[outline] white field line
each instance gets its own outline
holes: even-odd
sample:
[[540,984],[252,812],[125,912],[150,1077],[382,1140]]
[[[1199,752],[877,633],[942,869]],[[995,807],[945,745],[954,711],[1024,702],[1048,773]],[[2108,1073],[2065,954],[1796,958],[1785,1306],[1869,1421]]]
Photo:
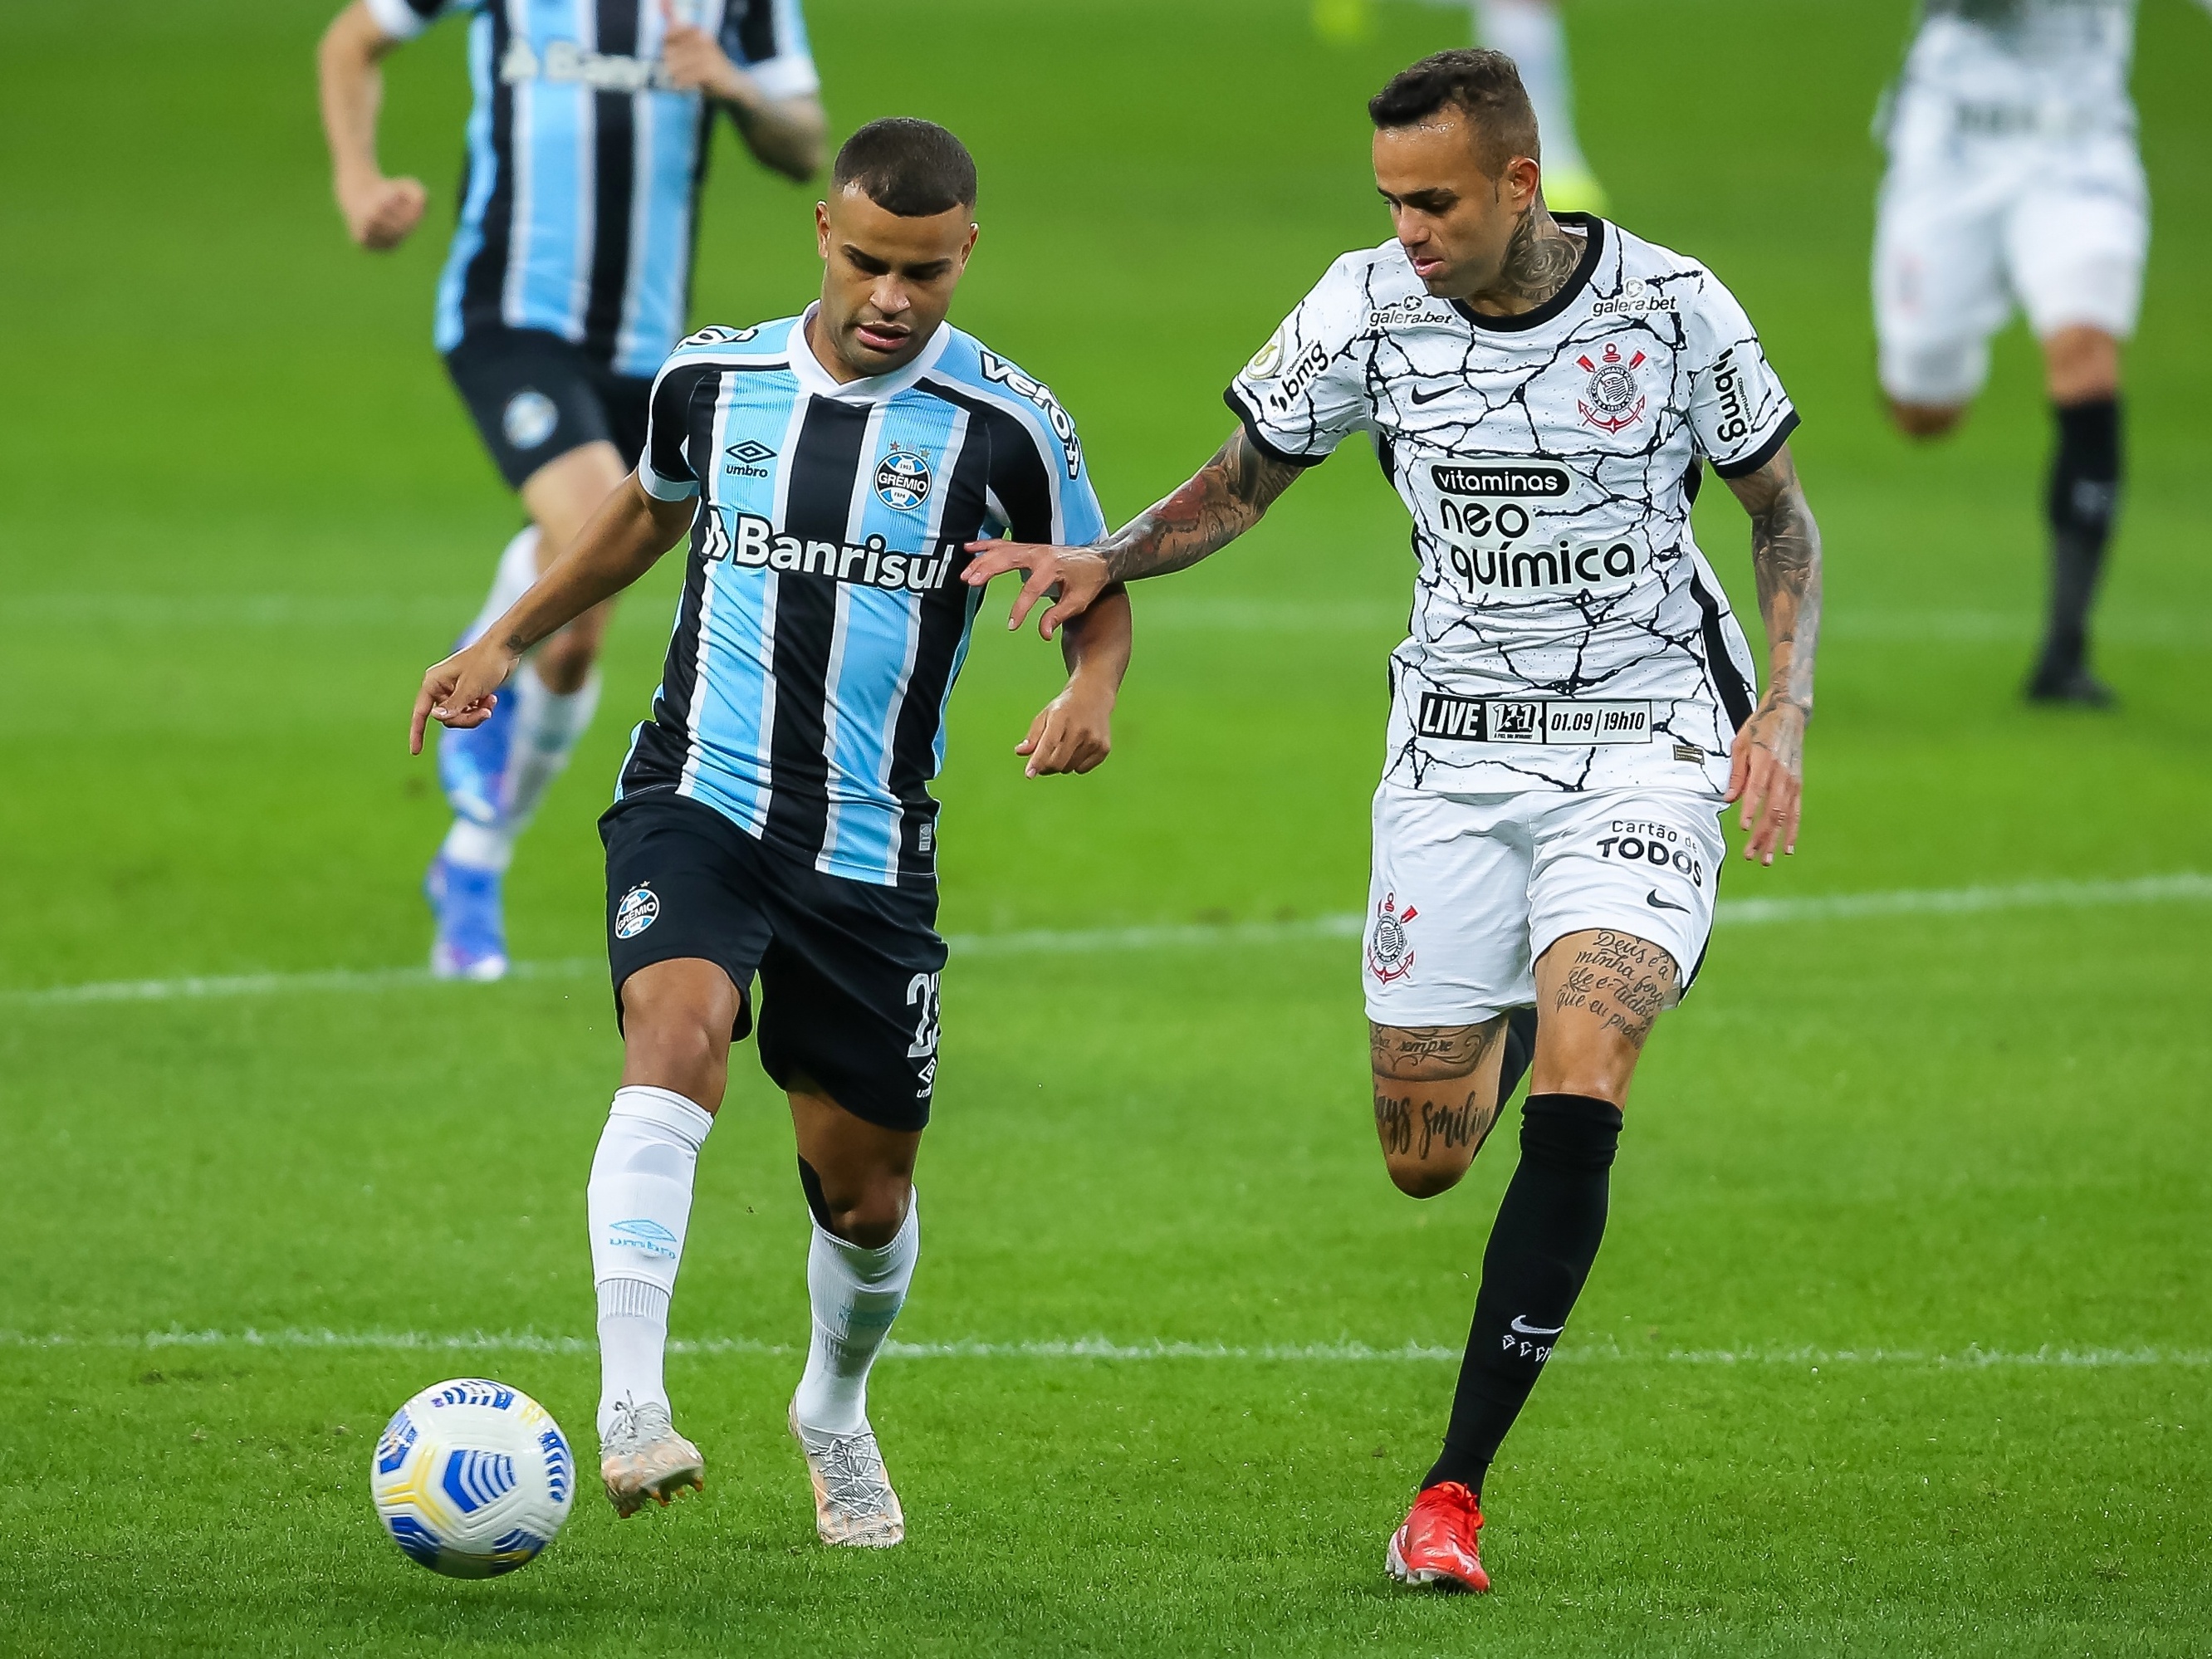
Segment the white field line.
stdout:
[[[2181,872],[2129,879],[2036,882],[1945,890],[1917,890],[1784,898],[1723,898],[1716,925],[1730,927],[1893,916],[1963,915],[2050,908],[2105,908],[2161,903],[2212,902],[2212,874]],[[1173,925],[951,935],[946,940],[953,956],[964,958],[1267,946],[1311,940],[1352,939],[1360,936],[1364,919],[1355,913],[1275,922]],[[264,996],[303,992],[373,993],[436,984],[424,968],[388,968],[94,982],[42,989],[0,992],[0,1006],[19,1008]],[[601,958],[581,957],[514,964],[509,975],[520,981],[593,977],[605,972]]]
[[[1868,915],[1967,915],[2014,909],[2115,909],[2124,905],[2191,905],[2212,900],[2212,878],[2185,870],[2172,876],[2138,876],[2131,880],[2028,880],[2005,887],[1954,887],[1875,894],[1832,894],[1823,898],[1723,898],[1716,923],[1721,927],[1772,927],[1787,922],[1837,922]],[[1361,915],[1310,915],[1304,921],[1150,927],[1079,927],[1012,933],[955,933],[945,941],[955,956],[1086,956],[1101,951],[1183,951],[1248,945],[1292,945],[1299,940],[1346,940],[1360,936]],[[194,998],[255,998],[306,991],[390,991],[434,984],[428,969],[321,969],[306,973],[225,973],[173,980],[103,980],[94,984],[60,984],[43,991],[0,991],[0,1009],[49,1009],[100,1002],[179,1002]],[[515,963],[507,975],[517,980],[569,980],[600,975],[607,968],[596,956],[573,956],[554,963]]]
[[[1995,1350],[1972,1346],[1951,1352],[1877,1347],[1850,1349],[1775,1346],[1741,1349],[1669,1349],[1624,1346],[1607,1342],[1564,1346],[1554,1358],[1561,1363],[1808,1368],[1875,1365],[1934,1368],[2140,1369],[2212,1367],[2212,1352],[2149,1346],[2079,1347],[2048,1345],[2031,1350]],[[356,1352],[477,1354],[589,1355],[598,1352],[593,1339],[530,1332],[444,1334],[289,1328],[270,1332],[249,1328],[93,1335],[0,1332],[0,1349],[142,1351],[256,1349],[295,1352]],[[1389,1364],[1458,1362],[1461,1348],[1414,1344],[1382,1348],[1355,1341],[1250,1346],[1176,1341],[1122,1342],[1093,1335],[1078,1339],[1005,1341],[887,1342],[885,1354],[902,1358]],[[797,1357],[804,1348],[742,1337],[672,1340],[669,1352],[679,1355]]]

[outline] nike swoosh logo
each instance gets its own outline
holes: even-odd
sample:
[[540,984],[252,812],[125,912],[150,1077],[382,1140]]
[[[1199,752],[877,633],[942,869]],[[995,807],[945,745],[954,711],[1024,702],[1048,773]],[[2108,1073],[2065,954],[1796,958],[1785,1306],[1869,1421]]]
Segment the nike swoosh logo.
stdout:
[[1425,405],[1449,394],[1459,388],[1449,386],[1425,394],[1419,390],[1414,390],[1409,394],[1411,402],[1418,406]]
[[1515,1316],[1510,1322],[1510,1329],[1518,1334],[1527,1335],[1555,1335],[1563,1333],[1564,1326],[1557,1328],[1539,1328],[1525,1323],[1522,1316]]
[[1689,907],[1662,899],[1655,889],[1648,892],[1646,902],[1649,906],[1655,908],[1686,912]]

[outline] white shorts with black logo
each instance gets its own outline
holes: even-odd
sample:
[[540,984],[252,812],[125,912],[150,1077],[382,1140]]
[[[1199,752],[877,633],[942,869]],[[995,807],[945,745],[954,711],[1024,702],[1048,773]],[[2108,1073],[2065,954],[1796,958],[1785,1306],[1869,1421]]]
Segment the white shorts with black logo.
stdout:
[[1725,846],[1718,820],[1720,803],[1706,793],[1645,787],[1616,791],[1454,796],[1413,791],[1385,782],[1374,796],[1372,872],[1363,951],[1367,1014],[1376,1024],[1410,1028],[1475,1024],[1534,1001],[1534,963],[1560,937],[1591,929],[1613,929],[1660,945],[1674,957],[1685,988],[1705,953]]
[[1873,273],[1881,383],[1900,402],[1941,406],[1961,404],[1978,392],[1988,373],[1990,341],[2019,307],[2039,338],[2070,325],[2087,325],[2125,340],[2136,324],[2149,234],[2148,194],[2136,144],[2125,132],[2055,134],[2004,131],[2001,110],[1984,112],[1936,99],[1909,97],[1900,102],[1879,206]]

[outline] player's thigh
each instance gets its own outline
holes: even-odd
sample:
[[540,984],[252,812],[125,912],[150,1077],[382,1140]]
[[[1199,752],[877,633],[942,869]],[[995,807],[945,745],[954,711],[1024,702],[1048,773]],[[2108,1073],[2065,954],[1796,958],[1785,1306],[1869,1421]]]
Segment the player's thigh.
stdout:
[[1539,823],[1531,883],[1531,933],[1539,1027],[1531,1082],[1534,1091],[1588,1094],[1623,1105],[1637,1059],[1656,1018],[1686,993],[1702,962],[1711,933],[1725,847],[1714,798],[1689,789],[1651,788],[1607,792],[1560,801]]
[[[750,1029],[747,988],[769,939],[769,923],[744,833],[707,805],[658,792],[617,804],[600,820],[607,868],[607,948],[618,1024],[625,1038],[626,1067],[657,1074],[630,1079],[691,1093],[695,1086],[713,1096],[700,1102],[710,1110],[719,1105],[730,1045]],[[661,964],[690,964],[680,973]]]
[[1897,404],[1929,410],[1961,408],[1977,394],[1988,374],[1989,340],[2009,314],[2011,298],[2004,276],[2002,180],[1936,154],[1899,152],[1893,159],[1879,203],[1872,273],[1881,379],[1885,393]]
[[1519,797],[1447,798],[1384,783],[1373,799],[1370,902],[1362,944],[1367,1018],[1376,1026],[1413,1030],[1470,1026],[1486,1023],[1508,1009],[1528,1005],[1534,994],[1527,929],[1531,847]]
[[592,464],[594,470],[613,470],[598,499],[619,478],[622,468],[615,448],[605,394],[588,357],[574,344],[540,330],[481,330],[464,338],[446,357],[447,367],[492,459],[509,486],[527,497],[526,487],[537,474],[575,451],[602,444],[611,453]]
[[768,888],[772,939],[761,963],[760,1054],[764,1070],[786,1092],[820,1097],[859,1121],[898,1134],[918,1134],[928,1122],[937,1073],[940,980],[947,950],[934,928],[935,896],[927,890],[886,887],[823,873],[799,860],[770,854]]
[[[2132,145],[2105,140],[2071,155],[2022,194],[2006,222],[2006,246],[2010,276],[2035,334],[2045,343],[2074,331],[2086,331],[2118,343],[2132,337],[2139,313],[2149,231],[2147,189]],[[2052,362],[2054,378],[2067,365]]]

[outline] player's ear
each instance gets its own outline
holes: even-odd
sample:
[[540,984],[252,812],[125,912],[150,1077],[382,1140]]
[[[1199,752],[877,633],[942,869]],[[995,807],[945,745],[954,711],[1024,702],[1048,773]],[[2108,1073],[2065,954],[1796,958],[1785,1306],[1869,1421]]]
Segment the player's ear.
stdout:
[[830,257],[830,220],[826,201],[818,200],[816,205],[816,219],[817,233],[817,245],[819,256],[826,262]]

